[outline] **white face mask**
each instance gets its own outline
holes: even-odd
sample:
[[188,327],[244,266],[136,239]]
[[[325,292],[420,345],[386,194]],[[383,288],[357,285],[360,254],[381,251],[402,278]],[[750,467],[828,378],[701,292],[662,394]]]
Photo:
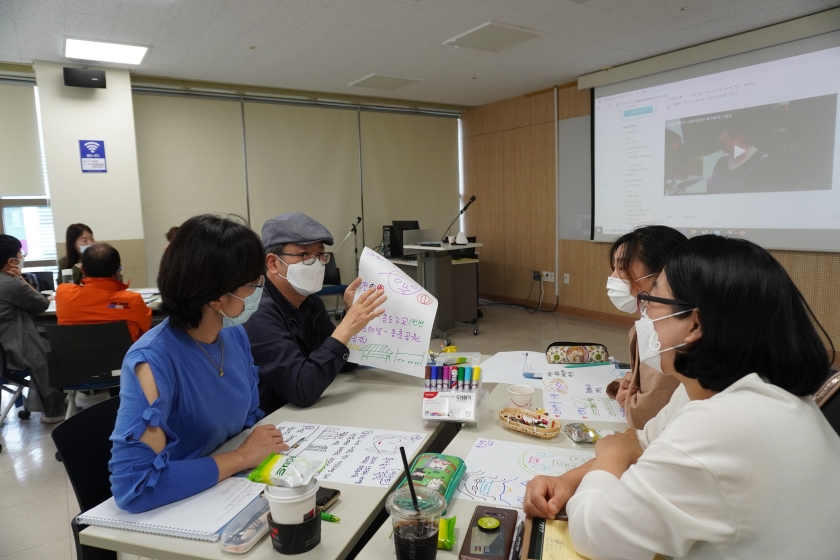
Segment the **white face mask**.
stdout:
[[21,269],[24,267],[25,257],[20,257],[22,258],[18,259],[17,268]]
[[296,263],[289,265],[279,257],[277,258],[287,266],[287,277],[278,273],[278,276],[286,279],[296,292],[301,295],[306,296],[317,293],[322,289],[325,272],[325,265],[318,260],[311,265],[307,265],[302,262]]
[[91,245],[81,245],[77,247],[80,254],[84,253]]
[[661,366],[661,354],[670,350],[681,347],[688,343],[683,343],[663,350],[656,331],[654,327],[654,322],[693,311],[693,309],[690,309],[662,317],[655,320],[650,319],[646,314],[643,314],[640,320],[635,321],[639,359],[644,363],[659,372],[664,373]]
[[[630,282],[627,280],[610,276],[607,282],[607,294],[610,299],[616,308],[627,313],[631,314],[637,311],[636,298],[630,294]],[[657,273],[653,273],[636,280],[641,280],[655,275]]]

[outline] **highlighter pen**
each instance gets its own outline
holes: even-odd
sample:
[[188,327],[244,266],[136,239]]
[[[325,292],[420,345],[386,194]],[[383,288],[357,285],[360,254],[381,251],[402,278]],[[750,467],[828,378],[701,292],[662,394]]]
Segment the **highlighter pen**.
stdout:
[[431,374],[432,366],[426,366],[425,369],[425,388],[427,391],[431,389]]
[[448,391],[450,387],[450,366],[443,366],[443,390]]
[[478,390],[480,380],[481,368],[476,366],[473,369],[472,385],[471,388],[474,392]]
[[326,512],[322,512],[321,515],[321,519],[328,522],[340,522],[340,518]]

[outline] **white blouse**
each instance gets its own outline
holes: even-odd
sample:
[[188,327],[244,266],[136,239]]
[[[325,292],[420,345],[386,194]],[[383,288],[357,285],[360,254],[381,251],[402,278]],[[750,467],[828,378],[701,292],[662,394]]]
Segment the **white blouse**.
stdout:
[[594,560],[619,559],[650,559],[657,553],[678,558],[704,559],[840,559],[840,439],[810,397],[797,397],[751,374],[708,400],[689,401],[682,385],[674,394],[671,402],[637,434],[645,450],[636,464],[623,474],[620,480],[605,471],[589,471],[567,506],[572,541],[579,553]]

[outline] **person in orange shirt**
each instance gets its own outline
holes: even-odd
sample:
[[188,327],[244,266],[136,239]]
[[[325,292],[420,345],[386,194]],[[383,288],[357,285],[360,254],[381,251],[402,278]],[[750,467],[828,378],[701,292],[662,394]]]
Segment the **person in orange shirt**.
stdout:
[[81,285],[65,283],[58,286],[55,297],[57,321],[59,325],[89,324],[122,321],[126,322],[134,342],[151,327],[151,311],[146,305],[140,293],[127,291],[128,286],[118,280],[121,267],[120,256],[117,250],[107,243],[95,243],[82,254],[81,267],[83,278]]

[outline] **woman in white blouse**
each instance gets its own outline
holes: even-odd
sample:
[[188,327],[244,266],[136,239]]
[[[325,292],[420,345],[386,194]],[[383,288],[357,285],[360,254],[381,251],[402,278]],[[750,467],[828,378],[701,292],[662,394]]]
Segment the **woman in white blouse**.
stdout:
[[785,271],[769,253],[748,241],[701,235],[676,248],[649,294],[641,293],[638,298],[642,319],[636,323],[641,360],[682,382],[667,406],[638,433],[631,431],[599,440],[595,447],[596,458],[558,478],[537,477],[527,487],[524,509],[529,515],[552,518],[566,504],[573,544],[580,554],[592,559],[649,559],[658,553],[678,558],[705,559],[840,559],[840,537],[836,515],[840,508],[840,439],[810,397],[828,375],[829,355],[814,325],[828,338]]

